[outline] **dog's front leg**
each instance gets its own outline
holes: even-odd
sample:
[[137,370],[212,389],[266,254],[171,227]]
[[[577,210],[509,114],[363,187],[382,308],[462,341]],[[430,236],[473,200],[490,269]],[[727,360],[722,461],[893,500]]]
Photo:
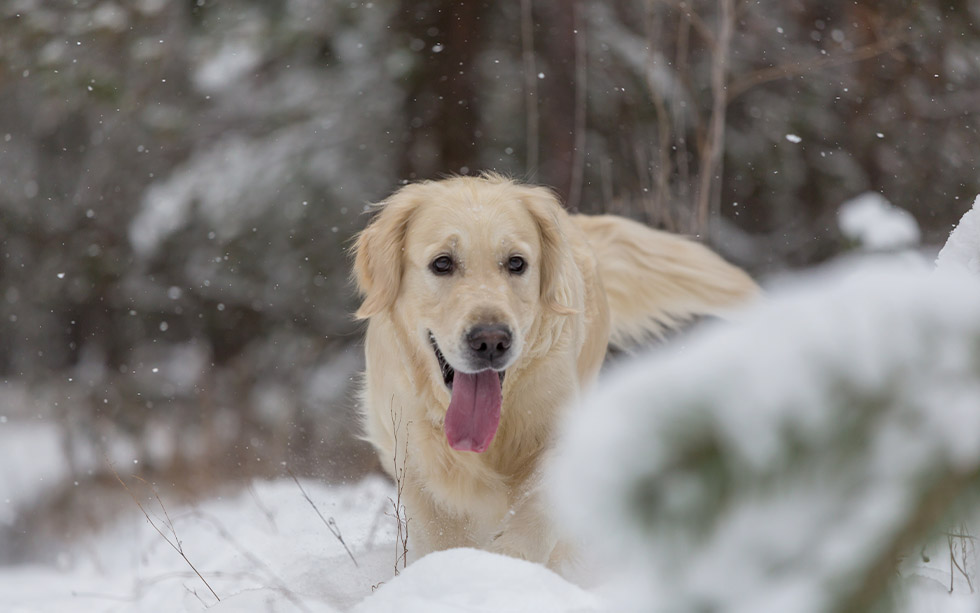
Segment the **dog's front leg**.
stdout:
[[472,537],[466,520],[450,513],[444,509],[417,483],[410,480],[404,492],[405,509],[408,522],[407,526],[409,537],[410,559],[414,561],[432,552],[457,547],[476,547],[477,543]]
[[558,541],[557,533],[550,518],[539,488],[536,484],[519,495],[502,522],[489,547],[491,551],[543,564],[548,562]]

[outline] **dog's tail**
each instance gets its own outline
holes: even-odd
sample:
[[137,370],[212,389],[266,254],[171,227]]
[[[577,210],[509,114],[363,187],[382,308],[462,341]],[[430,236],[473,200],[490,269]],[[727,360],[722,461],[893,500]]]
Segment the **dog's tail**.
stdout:
[[656,230],[625,218],[610,215],[596,216],[574,215],[573,219],[586,235],[596,255],[598,270],[608,297],[612,321],[611,343],[622,346],[659,334],[697,315],[722,315],[757,296],[760,289],[747,274],[701,244],[680,236]]

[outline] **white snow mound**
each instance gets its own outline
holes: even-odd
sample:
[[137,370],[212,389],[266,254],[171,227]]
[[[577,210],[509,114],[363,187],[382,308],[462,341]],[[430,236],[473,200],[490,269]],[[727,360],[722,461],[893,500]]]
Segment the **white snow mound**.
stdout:
[[867,192],[842,204],[838,212],[838,223],[843,234],[848,238],[860,244],[863,248],[874,251],[891,251],[915,246],[919,243],[921,235],[920,229],[914,217],[907,211],[893,205],[879,193]]
[[[208,500],[195,507],[172,507],[168,512],[185,553],[214,591],[215,595],[138,512],[129,514],[126,519],[61,554],[56,565],[0,567],[0,612],[41,613],[83,612],[90,613],[202,613],[206,611],[242,613],[334,613],[353,610],[358,613],[467,611],[472,612],[524,612],[583,613],[600,610],[600,599],[538,564],[475,550],[450,550],[423,557],[393,578],[397,549],[391,507],[392,486],[379,478],[369,478],[357,484],[328,486],[312,481],[303,482],[305,490],[324,516],[333,520],[357,562],[356,566],[293,481],[256,482],[236,496]],[[153,520],[172,538],[163,510],[150,499],[144,503]]]
[[368,613],[380,611],[398,611],[402,613],[454,613],[460,611],[471,613],[497,613],[503,611],[510,613],[583,613],[601,610],[599,598],[572,584],[541,565],[475,549],[452,549],[433,553],[415,562],[352,610],[353,613]]

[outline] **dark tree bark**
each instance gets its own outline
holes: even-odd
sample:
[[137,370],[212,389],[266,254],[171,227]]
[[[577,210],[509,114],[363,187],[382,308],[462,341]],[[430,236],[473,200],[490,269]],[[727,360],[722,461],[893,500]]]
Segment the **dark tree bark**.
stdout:
[[409,83],[407,143],[402,169],[403,176],[413,179],[433,178],[443,174],[475,170],[474,163],[479,148],[478,137],[479,100],[474,63],[484,40],[488,3],[439,0],[419,3],[407,0],[403,3],[399,22],[404,28],[405,45],[416,54],[416,63]]
[[580,8],[577,2],[540,2],[535,5],[535,16],[539,73],[544,77],[531,76],[538,80],[539,104],[538,110],[541,118],[540,158],[537,181],[553,187],[565,202],[571,191],[572,172],[575,146],[576,55],[575,11]]

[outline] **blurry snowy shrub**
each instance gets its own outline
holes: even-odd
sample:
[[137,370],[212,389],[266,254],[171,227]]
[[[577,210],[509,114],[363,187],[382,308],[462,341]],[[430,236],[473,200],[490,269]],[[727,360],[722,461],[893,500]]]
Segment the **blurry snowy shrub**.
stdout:
[[879,266],[818,280],[774,298],[734,326],[709,328],[662,351],[636,360],[608,377],[571,421],[555,468],[557,503],[572,528],[631,578],[624,607],[639,611],[823,612],[900,610],[896,582],[899,559],[941,528],[943,522],[980,488],[980,282],[968,276],[910,273]]
[[337,479],[369,468],[355,438],[349,390],[357,363],[346,245],[363,223],[362,206],[387,194],[397,179],[398,158],[378,150],[389,145],[403,96],[382,65],[395,52],[388,28],[393,6],[318,0],[187,2],[81,0],[69,3],[17,0],[0,3],[0,57],[5,77],[0,102],[0,385],[28,385],[33,396],[49,399],[42,407],[8,406],[1,412],[13,423],[28,419],[60,431],[66,457],[77,457],[65,481],[49,480],[45,487],[72,495],[74,481],[97,480],[106,458],[127,455],[147,472],[176,471],[178,487],[212,487],[215,481],[277,471],[286,460],[297,470]]
[[871,251],[894,251],[913,248],[919,244],[921,232],[915,218],[908,212],[893,205],[879,193],[867,192],[843,203],[838,211],[838,222],[843,235],[861,249]]

